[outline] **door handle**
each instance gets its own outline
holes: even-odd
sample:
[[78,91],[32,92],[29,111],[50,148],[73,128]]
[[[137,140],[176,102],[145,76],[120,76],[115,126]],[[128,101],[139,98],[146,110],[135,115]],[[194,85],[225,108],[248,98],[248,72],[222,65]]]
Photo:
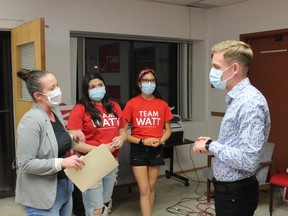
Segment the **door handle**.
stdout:
[[10,112],[10,110],[0,110],[0,113],[6,113]]

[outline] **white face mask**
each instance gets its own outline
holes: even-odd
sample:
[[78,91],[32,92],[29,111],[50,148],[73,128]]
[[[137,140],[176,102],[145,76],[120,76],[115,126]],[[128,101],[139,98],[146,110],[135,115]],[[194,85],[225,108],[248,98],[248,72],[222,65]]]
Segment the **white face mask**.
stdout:
[[62,93],[60,87],[59,87],[55,89],[54,90],[49,92],[45,94],[41,93],[39,94],[46,95],[48,99],[48,101],[42,100],[46,103],[51,107],[53,107],[58,106],[61,102],[62,97],[61,99],[61,97]]

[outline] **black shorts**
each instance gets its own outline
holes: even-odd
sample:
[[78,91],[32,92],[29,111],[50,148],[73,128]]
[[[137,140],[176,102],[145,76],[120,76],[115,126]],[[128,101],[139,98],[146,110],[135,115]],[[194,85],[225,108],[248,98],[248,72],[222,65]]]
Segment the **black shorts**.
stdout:
[[131,144],[130,161],[130,165],[133,166],[158,166],[163,165],[165,164],[163,154],[163,147],[161,146],[156,147],[156,148],[149,146],[143,146],[135,144]]

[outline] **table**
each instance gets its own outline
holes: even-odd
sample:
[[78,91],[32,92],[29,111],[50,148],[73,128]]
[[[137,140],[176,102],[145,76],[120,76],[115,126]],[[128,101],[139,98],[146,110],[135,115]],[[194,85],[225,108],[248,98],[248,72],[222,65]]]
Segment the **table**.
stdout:
[[189,179],[180,175],[177,174],[173,172],[174,154],[174,147],[182,145],[191,144],[195,142],[193,141],[185,138],[183,142],[173,142],[165,143],[164,148],[164,158],[170,158],[170,169],[165,171],[166,176],[168,179],[172,177],[171,176],[179,179],[183,181],[185,186],[189,186]]

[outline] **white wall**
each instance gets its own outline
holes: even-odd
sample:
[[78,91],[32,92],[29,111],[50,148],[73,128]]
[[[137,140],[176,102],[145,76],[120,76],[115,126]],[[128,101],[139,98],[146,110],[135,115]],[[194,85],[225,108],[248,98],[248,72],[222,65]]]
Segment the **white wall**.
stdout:
[[[70,81],[70,31],[80,31],[134,35],[163,37],[193,40],[199,40],[199,43],[194,44],[193,85],[193,109],[196,114],[193,122],[185,122],[185,138],[195,139],[202,134],[217,138],[221,118],[210,117],[210,111],[224,112],[226,107],[224,99],[226,92],[210,88],[208,77],[210,66],[210,47],[216,42],[227,39],[239,39],[240,34],[276,29],[287,28],[287,17],[288,0],[251,0],[224,7],[207,10],[133,0],[5,0],[0,0],[0,12],[1,18],[28,21],[40,17],[45,17],[45,23],[50,27],[46,29],[46,69],[55,73],[64,93],[64,101],[69,104],[71,97],[70,91],[71,87]],[[181,157],[180,161],[182,169],[192,169],[191,161],[187,150],[190,146],[182,146],[177,149]],[[0,20],[0,28],[10,29],[21,24],[21,21],[6,21]],[[197,168],[206,164],[206,156],[192,154]],[[180,170],[175,162],[175,171]],[[168,164],[161,169],[162,174]],[[205,116],[199,119],[196,116]]]
[[[0,10],[1,18],[16,20],[24,20],[25,22],[40,17],[45,17],[45,24],[49,26],[46,30],[46,68],[56,74],[59,82],[64,89],[70,90],[70,83],[67,83],[70,73],[70,43],[69,39],[70,31],[78,31],[110,33],[174,38],[187,39],[205,39],[206,32],[201,23],[194,22],[191,27],[190,22],[190,16],[195,20],[205,20],[205,12],[200,10],[194,9],[196,15],[191,15],[189,8],[177,6],[160,4],[135,0],[59,0],[27,0],[23,1],[15,0],[0,0]],[[11,28],[22,23],[20,22],[13,22],[0,20],[0,28]],[[64,92],[63,96],[66,103],[70,103],[70,97],[69,92]]]
[[[220,41],[228,39],[234,39],[238,40],[241,34],[265,31],[288,28],[288,17],[287,12],[288,4],[287,0],[250,0],[224,7],[212,9],[208,11],[208,16],[207,21],[208,25],[207,38],[209,50],[212,45]],[[225,98],[226,91],[209,88],[209,116],[211,111],[224,112],[226,107]],[[208,127],[209,135],[216,139],[217,137],[221,118],[217,117],[210,117]],[[208,55],[207,64],[210,68],[210,58]]]
[[[288,4],[288,0],[250,0],[230,5],[223,7],[207,10],[207,20],[195,20],[191,19],[191,23],[197,22],[202,23],[202,29],[206,28],[205,23],[207,23],[207,31],[203,30],[202,32],[207,32],[207,35],[201,35],[201,37],[206,37],[206,40],[194,45],[205,47],[202,49],[196,49],[197,55],[195,61],[199,61],[202,63],[194,65],[193,70],[194,71],[193,78],[195,80],[200,80],[200,82],[193,82],[193,93],[192,97],[197,102],[193,104],[193,111],[198,113],[205,112],[206,119],[197,120],[197,115],[193,122],[185,123],[185,133],[187,138],[194,139],[201,135],[207,135],[217,140],[220,125],[222,118],[218,117],[211,117],[211,111],[220,112],[225,112],[226,105],[225,100],[226,91],[215,89],[210,87],[208,76],[211,65],[210,50],[212,45],[220,41],[228,39],[234,39],[238,40],[241,34],[265,31],[288,28],[288,17],[287,12]],[[197,155],[193,154],[193,156],[196,167],[200,167],[206,164],[206,155]],[[183,161],[183,167],[189,169],[186,162],[187,156]],[[183,149],[183,154],[187,154],[184,150],[185,146],[178,147]],[[200,98],[203,96],[202,91],[204,91],[204,98]],[[206,53],[200,53],[204,49]],[[192,14],[196,14],[194,10]],[[205,59],[204,63],[201,61]],[[206,106],[202,106],[204,103]],[[176,165],[176,170],[178,170]]]
[[[134,35],[162,37],[185,40],[189,41],[194,40],[205,41],[207,33],[206,10],[196,9],[180,6],[176,6],[165,4],[154,3],[136,0],[27,0],[23,1],[19,0],[0,0],[0,18],[15,20],[23,20],[26,22],[39,17],[45,17],[45,24],[49,26],[46,30],[45,34],[46,48],[46,69],[56,74],[59,83],[63,92],[63,102],[70,105],[71,99],[71,84],[70,59],[75,59],[70,56],[70,31],[77,31]],[[203,66],[205,69],[205,53],[203,43],[199,42],[194,51],[197,61],[193,67],[203,71]],[[188,138],[193,139],[200,134],[206,134],[207,127],[197,126],[198,122],[187,124],[194,132],[197,127],[197,133],[191,133],[196,136]],[[23,23],[20,21],[9,21],[0,19],[0,29],[10,29]],[[195,81],[201,90],[200,95],[207,90],[201,83],[205,83],[205,75],[200,72]],[[190,161],[188,153],[180,157],[185,169],[192,169],[191,165],[185,161]],[[197,110],[201,112],[201,116],[206,115],[201,108],[208,107],[204,104]],[[207,97],[199,97],[203,102],[207,101]],[[183,147],[179,147],[180,155]],[[206,131],[200,133],[200,128]],[[197,49],[203,49],[198,53]],[[165,169],[169,168],[167,163]],[[175,166],[177,171],[179,169]]]

